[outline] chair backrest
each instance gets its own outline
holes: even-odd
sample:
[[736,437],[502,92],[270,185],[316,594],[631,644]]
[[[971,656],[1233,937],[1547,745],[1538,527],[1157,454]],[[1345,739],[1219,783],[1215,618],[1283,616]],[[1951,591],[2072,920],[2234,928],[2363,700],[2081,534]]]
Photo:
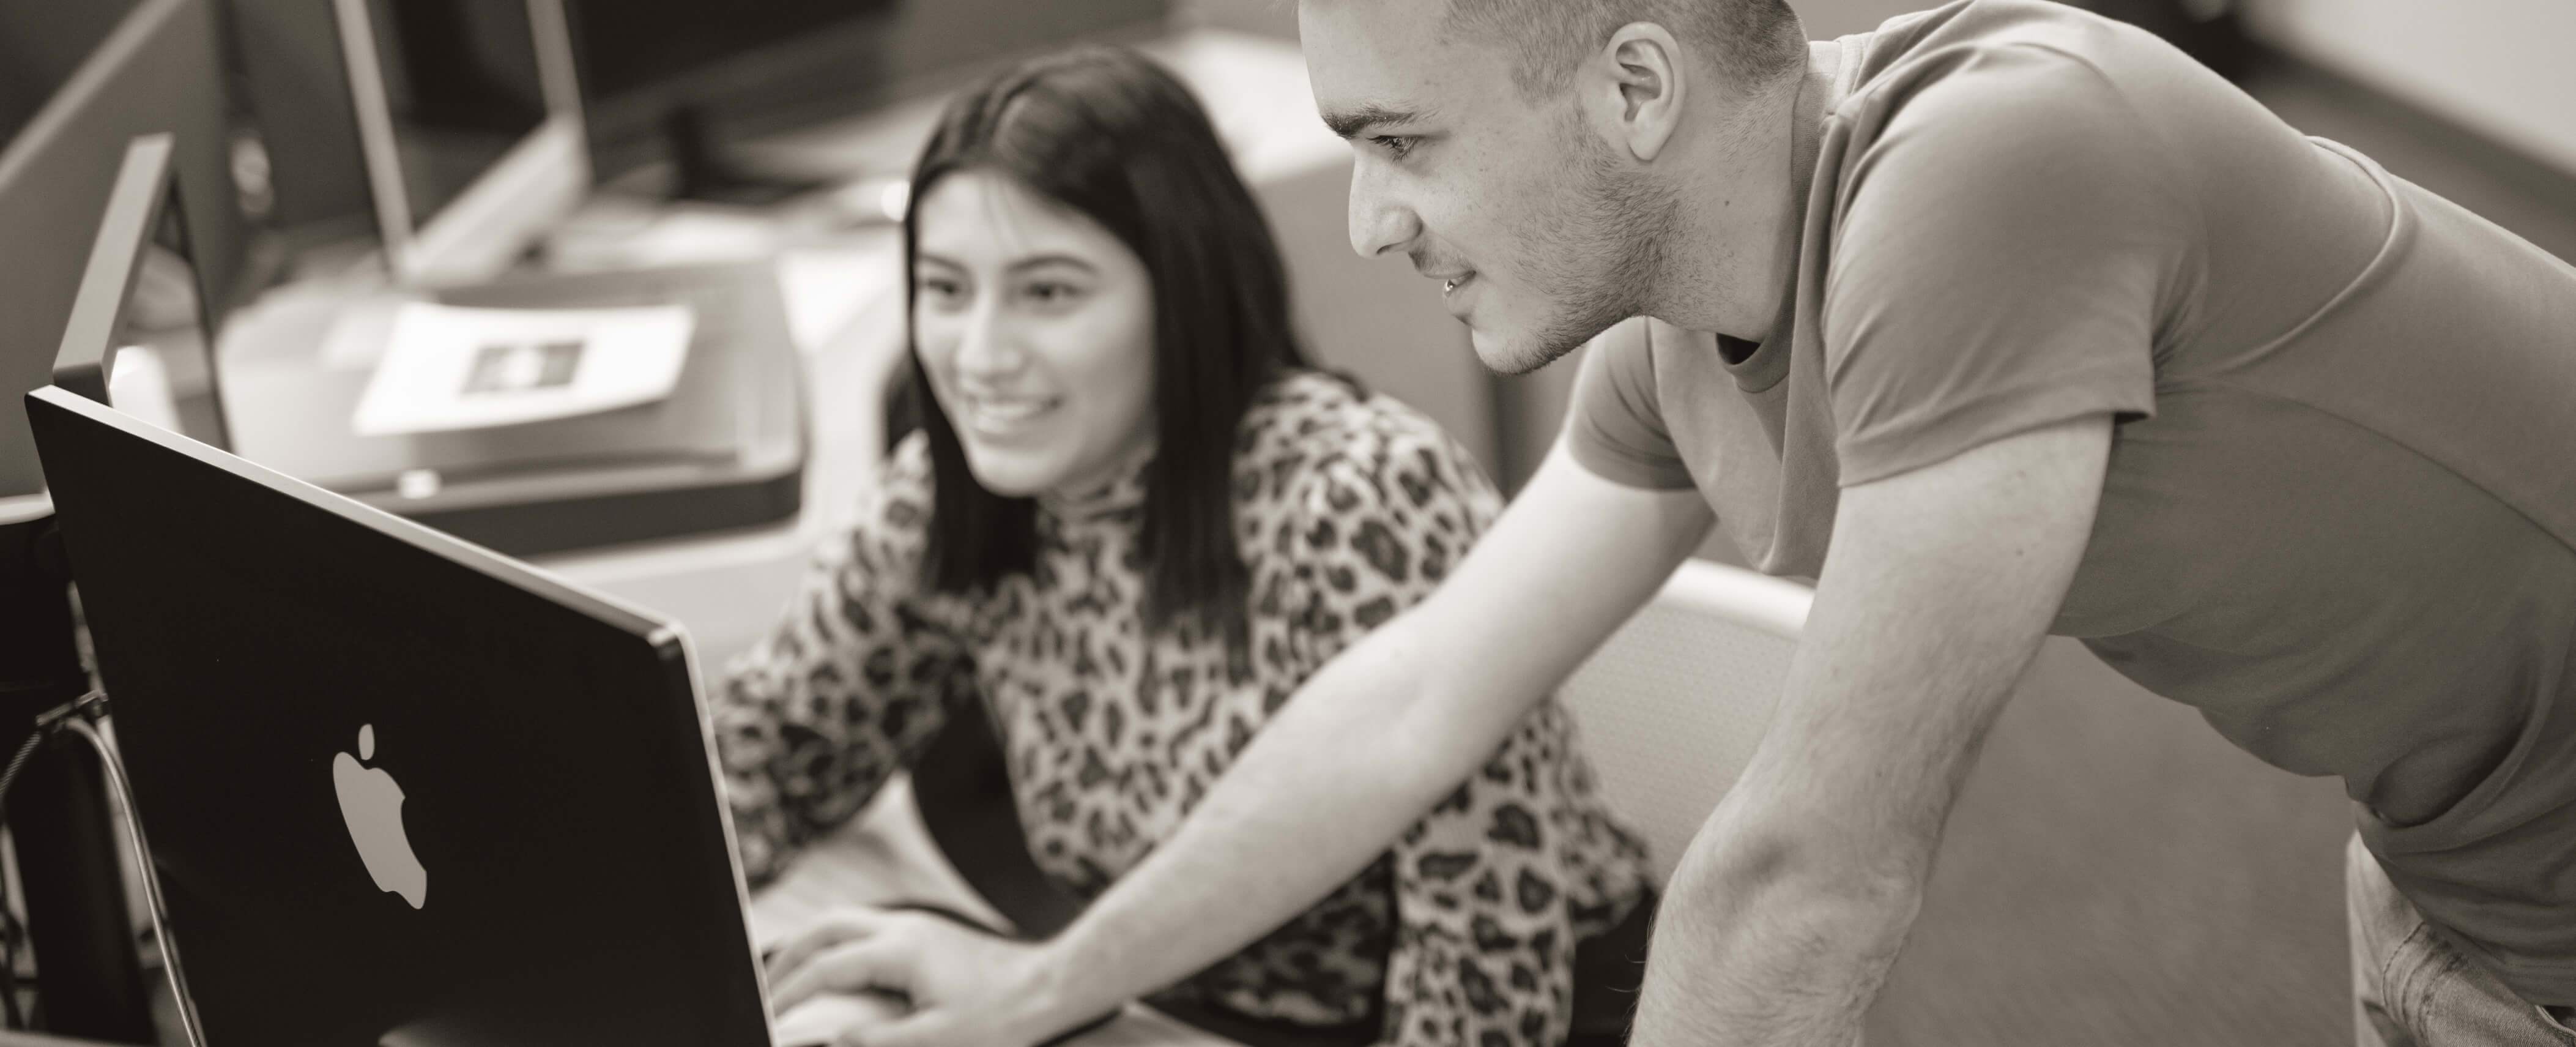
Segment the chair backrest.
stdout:
[[1682,565],[1656,596],[1577,669],[1560,691],[1560,700],[1572,714],[1606,802],[1632,829],[1644,834],[1658,880],[1668,880],[1691,839],[1741,771],[1769,724],[1813,594],[1803,585],[1724,565],[1691,559]]

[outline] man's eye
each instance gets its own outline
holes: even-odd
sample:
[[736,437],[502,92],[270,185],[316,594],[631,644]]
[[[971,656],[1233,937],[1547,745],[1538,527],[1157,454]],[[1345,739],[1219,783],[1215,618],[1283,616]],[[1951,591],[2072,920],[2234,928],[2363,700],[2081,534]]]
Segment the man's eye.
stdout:
[[1393,159],[1402,160],[1413,150],[1420,140],[1417,136],[1395,135],[1378,135],[1371,137],[1371,142],[1387,152]]

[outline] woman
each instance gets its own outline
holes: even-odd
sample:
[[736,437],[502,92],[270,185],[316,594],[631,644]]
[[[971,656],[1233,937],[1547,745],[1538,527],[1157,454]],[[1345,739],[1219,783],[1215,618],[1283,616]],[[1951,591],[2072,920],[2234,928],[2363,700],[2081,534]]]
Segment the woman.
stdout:
[[[900,444],[852,535],[824,551],[778,631],[734,669],[717,702],[718,740],[747,871],[769,878],[798,847],[846,822],[936,732],[948,710],[979,701],[1000,735],[1030,853],[1052,881],[1087,901],[1169,834],[1298,683],[1359,635],[1427,595],[1500,507],[1497,495],[1461,448],[1415,411],[1306,366],[1292,338],[1283,270],[1263,220],[1186,88],[1128,51],[1091,49],[1033,62],[952,103],[918,163],[905,228],[915,382],[929,391],[922,430]],[[1216,1014],[1339,1040],[1557,1045],[1569,1030],[1575,946],[1634,915],[1646,887],[1640,846],[1601,809],[1563,712],[1551,702],[1532,715],[1486,768],[1394,842],[1368,870],[1268,937],[1154,998],[1181,1013]]]

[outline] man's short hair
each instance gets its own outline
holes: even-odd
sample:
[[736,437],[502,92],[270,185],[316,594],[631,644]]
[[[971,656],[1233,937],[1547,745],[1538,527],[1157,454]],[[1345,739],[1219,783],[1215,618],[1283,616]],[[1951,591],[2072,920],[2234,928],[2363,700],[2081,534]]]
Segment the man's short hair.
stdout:
[[1760,88],[1786,78],[1805,64],[1807,51],[1803,28],[1785,0],[1448,0],[1447,27],[1467,38],[1509,47],[1515,58],[1514,78],[1524,97],[1535,99],[1554,95],[1569,85],[1574,70],[1620,26],[1638,22],[1658,23],[1710,62],[1738,88]]

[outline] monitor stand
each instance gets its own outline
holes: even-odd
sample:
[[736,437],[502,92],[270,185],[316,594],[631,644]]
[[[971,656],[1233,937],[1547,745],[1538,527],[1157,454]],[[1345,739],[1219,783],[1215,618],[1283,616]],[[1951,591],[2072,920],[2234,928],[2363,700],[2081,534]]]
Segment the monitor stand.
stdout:
[[[126,900],[106,782],[96,761],[75,740],[40,745],[13,783],[5,801],[31,942],[41,967],[39,998],[47,1033],[142,1045],[158,1041]],[[37,716],[80,699],[90,685],[76,646],[67,559],[50,511],[0,519],[0,635],[10,641],[0,645],[0,761],[13,756],[35,730]]]

